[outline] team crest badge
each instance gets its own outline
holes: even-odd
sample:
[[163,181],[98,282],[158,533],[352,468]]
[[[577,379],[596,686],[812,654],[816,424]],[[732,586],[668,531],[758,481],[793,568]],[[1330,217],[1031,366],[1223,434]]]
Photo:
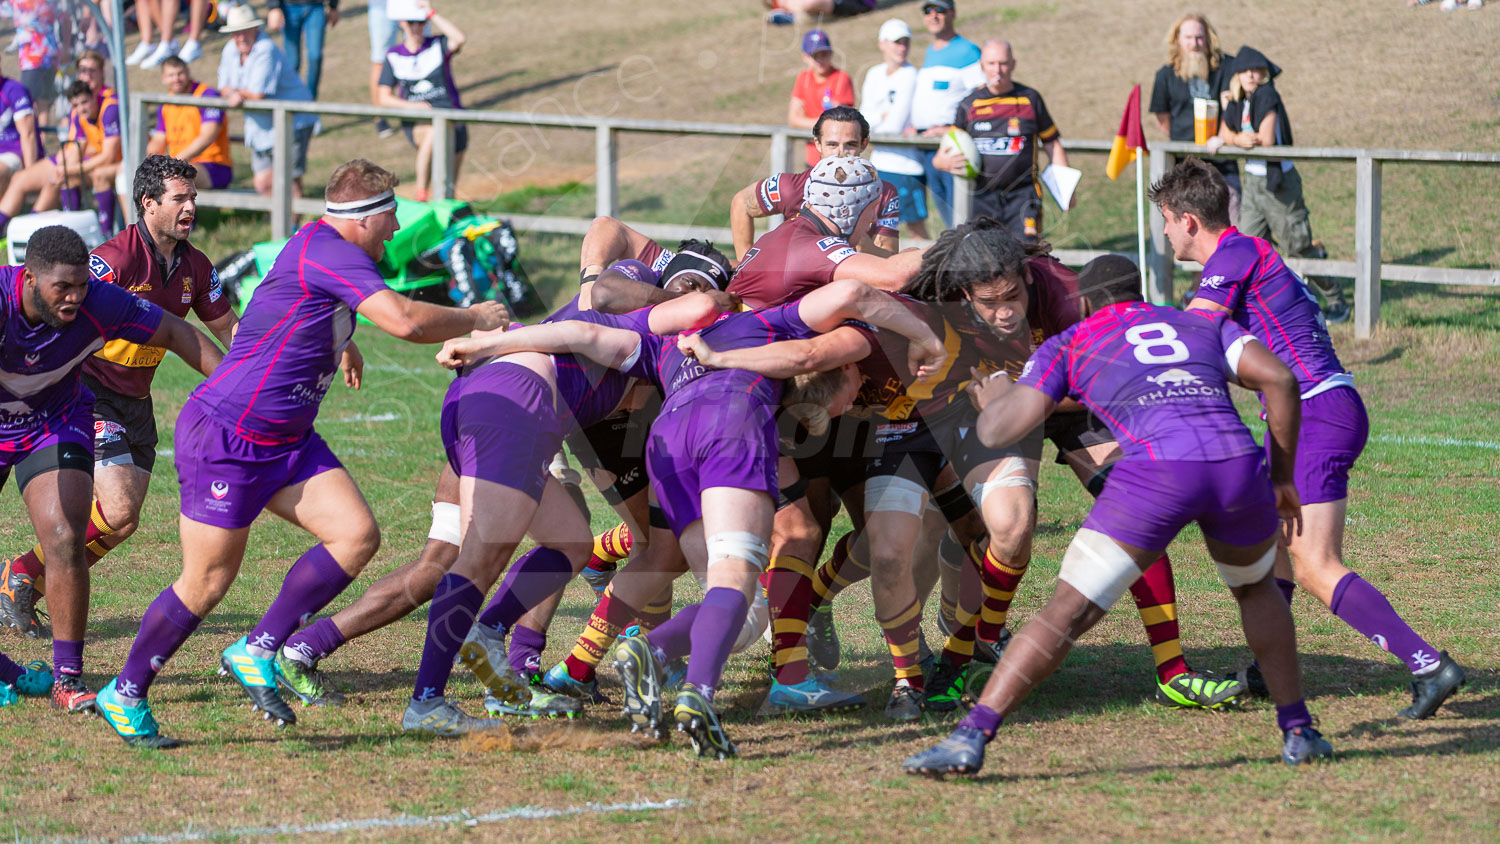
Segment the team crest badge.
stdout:
[[220,481],[213,481],[210,486],[210,492],[215,499],[222,500],[227,494],[229,490],[229,486],[226,482]]
[[1018,135],[1020,132],[1020,123],[1019,118],[1013,117],[1009,119],[1007,126],[1007,133],[1011,135]]
[[192,280],[190,276],[183,279],[183,287],[181,299],[181,304],[190,304],[192,300]]

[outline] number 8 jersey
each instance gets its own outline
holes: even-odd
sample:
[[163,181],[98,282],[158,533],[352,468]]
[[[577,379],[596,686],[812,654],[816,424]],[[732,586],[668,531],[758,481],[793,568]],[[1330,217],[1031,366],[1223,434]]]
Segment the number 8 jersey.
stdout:
[[1028,360],[1017,383],[1039,390],[1057,402],[1070,396],[1088,407],[1109,427],[1123,450],[1123,459],[1217,462],[1261,451],[1229,396],[1228,382],[1234,379],[1240,352],[1254,338],[1222,312],[1188,311],[1136,302],[1110,305],[1046,341]]

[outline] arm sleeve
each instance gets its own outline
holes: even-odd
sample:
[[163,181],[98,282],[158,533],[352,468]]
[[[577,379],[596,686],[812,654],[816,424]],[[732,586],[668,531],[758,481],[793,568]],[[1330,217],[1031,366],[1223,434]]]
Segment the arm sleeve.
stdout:
[[901,207],[899,193],[890,183],[882,181],[882,191],[878,200],[880,204],[880,210],[879,215],[874,225],[874,234],[895,237],[899,236],[899,219]]
[[801,319],[799,310],[801,299],[772,308],[754,312],[754,316],[760,318],[768,327],[773,335],[767,342],[791,339],[805,339],[818,335]]
[[390,87],[394,89],[397,87],[397,82],[392,64],[388,54],[384,59],[378,83],[378,85]]
[[120,133],[119,108],[117,103],[111,103],[103,108],[101,115],[101,122],[103,129],[104,137],[108,138],[113,137],[118,137]]
[[1037,125],[1038,140],[1042,142],[1050,142],[1058,137],[1059,131],[1050,114],[1041,95],[1037,93],[1035,105],[1035,110]]
[[208,268],[207,283],[201,284],[193,292],[194,300],[191,306],[194,312],[204,323],[221,317],[231,309],[228,298],[224,295],[221,282],[216,269],[210,264]]
[[84,307],[102,327],[105,340],[122,339],[132,343],[143,344],[153,336],[159,327],[164,313],[160,307],[113,284],[91,279]]
[[1251,250],[1238,248],[1249,244],[1241,239],[1238,243],[1220,246],[1204,265],[1195,297],[1221,306],[1233,312],[1241,305],[1255,269],[1255,256],[1246,253]]
[[[198,108],[203,123],[223,123],[223,113],[221,108],[204,106]],[[205,88],[201,95],[204,97],[220,97],[221,93],[212,88]]]
[[1027,361],[1016,383],[1036,389],[1049,397],[1056,403],[1069,396],[1069,381],[1066,362],[1066,345],[1072,338],[1072,330],[1046,340]]
[[154,132],[165,134],[166,132],[165,118],[164,113],[165,105],[157,107],[157,117]]
[[1171,113],[1171,108],[1168,89],[1168,75],[1172,72],[1169,66],[1163,66],[1157,73],[1155,77],[1148,107],[1149,113]]
[[969,105],[968,99],[966,96],[957,106],[951,122],[953,126],[968,131],[969,125],[968,117]]
[[34,107],[28,91],[23,86],[15,85],[19,90],[13,90],[13,96],[11,100],[12,114],[13,118],[29,115],[34,113]]
[[761,210],[765,213],[783,213],[783,204],[785,200],[782,195],[781,186],[782,177],[788,174],[776,174],[755,184],[754,192]]
[[309,281],[311,286],[355,309],[368,297],[378,292],[389,289],[372,260],[356,247],[351,244],[337,255],[330,255],[326,266],[315,263],[306,257],[301,258],[306,264],[303,276]]

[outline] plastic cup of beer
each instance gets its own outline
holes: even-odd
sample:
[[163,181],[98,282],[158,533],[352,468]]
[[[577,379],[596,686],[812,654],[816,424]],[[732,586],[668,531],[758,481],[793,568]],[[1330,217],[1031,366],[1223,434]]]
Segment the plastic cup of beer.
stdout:
[[1209,139],[1217,134],[1218,126],[1219,104],[1215,101],[1210,99],[1194,98],[1194,142],[1199,145],[1205,145]]

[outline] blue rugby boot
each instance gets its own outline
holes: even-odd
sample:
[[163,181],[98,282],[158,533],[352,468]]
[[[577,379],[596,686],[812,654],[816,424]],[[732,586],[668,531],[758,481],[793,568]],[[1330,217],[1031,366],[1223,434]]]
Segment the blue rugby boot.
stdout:
[[1296,765],[1306,762],[1332,758],[1333,750],[1331,745],[1317,730],[1310,726],[1299,726],[1284,731],[1284,742],[1282,752],[1282,761],[1288,765]]
[[242,637],[222,653],[218,675],[223,676],[232,676],[240,685],[251,699],[253,711],[262,711],[266,720],[273,721],[279,728],[296,723],[295,713],[277,692],[276,670],[273,658],[257,656],[249,652],[247,637]]
[[166,749],[179,746],[181,742],[161,734],[159,727],[154,718],[148,701],[143,699],[134,705],[127,704],[119,697],[116,686],[118,677],[108,681],[98,693],[94,702],[95,710],[126,744],[136,747]]
[[931,749],[907,758],[902,765],[907,773],[941,777],[947,774],[975,774],[982,768],[988,739],[983,731],[974,727],[959,726],[953,733]]

